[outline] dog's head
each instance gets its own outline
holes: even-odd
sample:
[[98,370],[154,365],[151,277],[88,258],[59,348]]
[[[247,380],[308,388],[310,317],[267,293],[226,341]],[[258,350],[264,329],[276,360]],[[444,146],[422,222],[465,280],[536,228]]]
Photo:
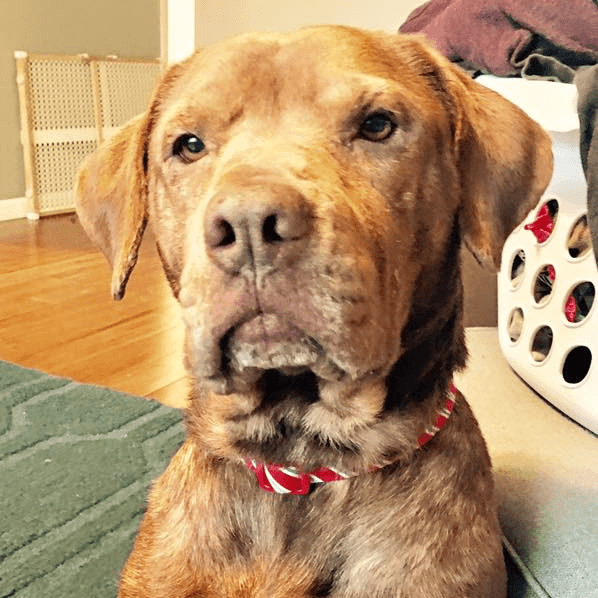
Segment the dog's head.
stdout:
[[[551,176],[550,138],[515,106],[474,82],[417,37],[374,34],[342,27],[319,27],[288,35],[248,35],[216,45],[169,69],[158,86],[147,112],[127,125],[85,162],[79,176],[77,209],[83,224],[113,265],[113,296],[120,298],[135,262],[146,219],[151,223],[168,280],[182,308],[187,333],[186,350],[190,372],[200,385],[215,392],[247,397],[247,411],[256,407],[272,372],[295,382],[308,372],[322,398],[337,415],[345,408],[341,397],[369,387],[367,412],[373,417],[382,407],[390,375],[406,352],[442,330],[459,335],[461,302],[458,248],[461,238],[483,264],[498,267],[503,241],[539,199]],[[454,355],[451,367],[462,365],[463,351]]]

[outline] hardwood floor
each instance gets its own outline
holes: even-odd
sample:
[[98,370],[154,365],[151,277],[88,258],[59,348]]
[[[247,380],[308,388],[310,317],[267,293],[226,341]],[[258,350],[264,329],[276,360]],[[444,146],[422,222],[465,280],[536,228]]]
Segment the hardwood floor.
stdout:
[[164,279],[156,250],[150,236],[146,235],[137,266],[131,278],[125,298],[120,302],[113,301],[110,295],[110,271],[104,258],[90,243],[74,215],[68,215],[31,222],[24,220],[0,222],[0,359],[87,383],[112,387],[132,394],[155,398],[173,406],[183,406],[187,395],[187,382],[182,362],[183,332],[177,305]]

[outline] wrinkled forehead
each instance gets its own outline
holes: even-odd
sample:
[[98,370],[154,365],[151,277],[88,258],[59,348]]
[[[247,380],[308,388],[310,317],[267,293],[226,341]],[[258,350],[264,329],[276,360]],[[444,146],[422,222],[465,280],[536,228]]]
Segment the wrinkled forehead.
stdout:
[[180,111],[191,110],[199,103],[212,109],[232,108],[270,112],[278,105],[315,105],[323,107],[350,102],[363,103],[387,96],[404,99],[407,104],[425,103],[429,99],[424,78],[419,74],[407,42],[402,44],[399,37],[367,34],[356,30],[322,27],[286,35],[274,34],[248,35],[231,39],[199,52],[194,58],[172,94]]

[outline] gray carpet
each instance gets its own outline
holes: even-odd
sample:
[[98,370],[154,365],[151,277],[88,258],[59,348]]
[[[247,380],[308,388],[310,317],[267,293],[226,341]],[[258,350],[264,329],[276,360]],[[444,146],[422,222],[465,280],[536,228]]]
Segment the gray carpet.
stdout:
[[144,506],[148,485],[162,470],[183,439],[180,412],[157,403],[106,389],[78,384],[0,361],[0,597],[35,598],[68,598],[73,597],[106,598],[115,596],[119,572],[130,549]]

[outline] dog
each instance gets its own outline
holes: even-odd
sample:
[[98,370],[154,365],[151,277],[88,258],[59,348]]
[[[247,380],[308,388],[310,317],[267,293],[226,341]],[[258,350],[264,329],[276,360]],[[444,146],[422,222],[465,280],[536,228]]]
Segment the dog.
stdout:
[[464,397],[452,385],[453,374],[466,365],[459,249],[463,241],[482,264],[498,269],[503,241],[541,197],[552,171],[551,143],[546,133],[514,105],[477,83],[418,38],[327,25],[288,34],[247,34],[204,49],[164,73],[146,112],[132,121],[83,163],[77,182],[77,210],[82,224],[112,264],[112,295],[122,299],[147,222],[151,225],[165,273],[180,307],[186,330],[185,358],[192,385],[190,405],[185,411],[186,440],[151,489],[147,509],[120,581],[120,598],[397,598],[504,598],[505,572],[490,460],[478,425]]

